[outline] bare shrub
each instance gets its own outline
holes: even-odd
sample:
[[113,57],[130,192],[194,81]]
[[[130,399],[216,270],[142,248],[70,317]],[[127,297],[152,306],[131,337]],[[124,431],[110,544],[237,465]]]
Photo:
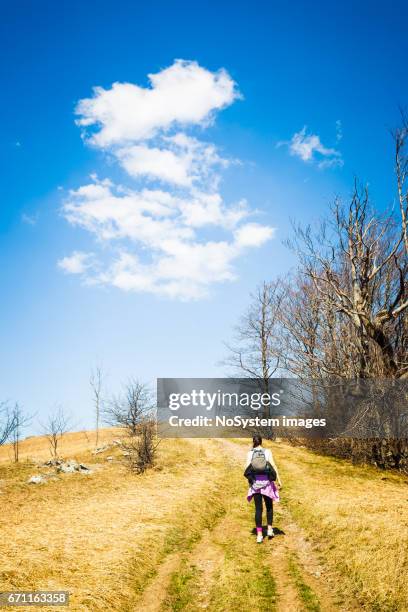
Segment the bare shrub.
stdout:
[[127,439],[122,442],[122,447],[126,455],[131,471],[140,474],[144,472],[150,467],[154,465],[157,447],[159,443],[155,434],[155,423],[151,420],[146,420],[138,425],[138,435],[129,435]]
[[155,453],[159,442],[156,436],[156,428],[153,416],[154,401],[151,391],[147,385],[132,378],[126,385],[122,394],[112,399],[104,408],[104,418],[107,423],[124,428],[126,436],[121,445],[131,471],[139,474],[154,465]]

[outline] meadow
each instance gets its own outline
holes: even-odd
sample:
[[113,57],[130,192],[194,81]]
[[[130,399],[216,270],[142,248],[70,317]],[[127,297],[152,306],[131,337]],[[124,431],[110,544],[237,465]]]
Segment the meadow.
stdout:
[[[305,449],[276,442],[271,445],[283,479],[282,502],[275,505],[275,538],[257,546],[253,532],[253,507],[246,500],[246,483],[242,475],[247,443],[243,440],[161,440],[155,466],[141,475],[132,474],[126,467],[120,446],[113,445],[94,455],[94,432],[77,432],[64,435],[60,451],[62,456],[88,465],[92,473],[54,474],[52,468],[40,466],[50,457],[45,438],[35,437],[22,441],[19,464],[10,462],[10,446],[0,448],[0,495],[2,511],[0,518],[0,590],[69,590],[71,610],[95,611],[234,610],[343,610],[404,611],[408,609],[408,478],[401,475],[318,455]],[[99,444],[108,445],[122,434],[119,429],[103,429]],[[26,482],[33,474],[49,474],[45,483],[36,485]]]

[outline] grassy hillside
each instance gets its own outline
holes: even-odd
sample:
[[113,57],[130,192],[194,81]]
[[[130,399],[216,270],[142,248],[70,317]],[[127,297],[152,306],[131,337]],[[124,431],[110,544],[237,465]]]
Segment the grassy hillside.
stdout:
[[[61,456],[73,458],[77,457],[82,458],[91,456],[91,452],[95,447],[95,431],[85,431],[65,433],[58,445],[58,449]],[[19,451],[20,462],[30,460],[33,462],[50,459],[50,446],[45,436],[30,436],[20,442]],[[116,428],[107,428],[100,430],[98,438],[98,446],[102,446],[121,436],[121,430]],[[0,463],[8,463],[14,459],[13,449],[11,444],[6,444],[0,447]]]
[[[128,473],[118,446],[93,456],[93,432],[67,435],[61,448],[63,456],[81,461],[93,469],[91,474],[58,474],[38,486],[26,483],[32,474],[48,471],[34,462],[50,457],[44,438],[32,438],[23,442],[22,461],[17,467],[7,460],[9,448],[0,448],[0,493],[3,510],[0,517],[0,590],[23,589],[70,590],[72,610],[211,610],[215,611],[250,610],[353,610],[404,611],[408,609],[408,587],[405,580],[408,568],[408,488],[406,478],[320,456],[300,448],[274,443],[273,448],[284,482],[281,505],[275,505],[276,538],[256,546],[253,534],[253,507],[245,501],[246,484],[242,476],[242,464],[246,448],[243,441],[198,440],[162,440],[156,466],[141,476]],[[101,443],[118,438],[118,430],[103,430]]]

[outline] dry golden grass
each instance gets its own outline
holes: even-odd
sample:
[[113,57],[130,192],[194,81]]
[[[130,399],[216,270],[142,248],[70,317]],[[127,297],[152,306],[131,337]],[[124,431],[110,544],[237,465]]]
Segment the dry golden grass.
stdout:
[[[200,515],[205,514],[212,519],[217,512],[217,501],[213,495],[219,470],[213,443],[181,440],[177,441],[161,441],[157,467],[141,476],[132,475],[119,460],[119,449],[106,451],[105,456],[115,454],[118,459],[110,464],[100,455],[93,459],[95,470],[93,475],[63,474],[43,485],[30,485],[26,483],[28,475],[40,471],[27,462],[17,466],[3,464],[0,468],[2,511],[0,518],[0,590],[24,589],[70,590],[72,610],[125,610],[129,602],[135,601],[141,584],[153,571],[163,553],[178,545],[179,533],[194,537],[194,529],[200,529]],[[80,433],[69,436],[63,449],[65,458],[90,459],[89,446]],[[42,453],[39,440],[27,440],[27,456],[41,457]],[[208,502],[200,507],[203,512],[194,512],[204,496]],[[189,504],[186,512],[180,513],[188,497]],[[106,432],[106,439],[111,435],[118,432]]]
[[[83,455],[92,451],[95,447],[95,431],[70,432],[63,435],[58,445],[59,454],[63,457],[75,458],[76,455],[83,457]],[[20,461],[30,460],[46,460],[51,457],[50,448],[47,438],[44,436],[32,436],[20,441],[19,454]],[[105,428],[100,430],[98,440],[98,446],[111,442],[113,439],[118,438],[123,434],[123,430],[116,428]],[[6,444],[0,447],[0,463],[9,462],[14,459],[13,448],[11,444]]]
[[[31,438],[22,442],[21,463],[16,465],[8,461],[9,448],[0,448],[0,497],[2,504],[0,519],[0,590],[70,590],[72,610],[130,612],[141,608],[146,585],[152,585],[151,598],[159,591],[168,609],[197,609],[197,601],[206,601],[211,610],[245,609],[251,600],[256,608],[257,593],[262,591],[269,610],[274,606],[274,572],[278,576],[273,554],[288,544],[290,533],[286,515],[277,513],[277,521],[288,534],[268,549],[253,549],[250,535],[253,508],[246,504],[241,461],[247,441],[191,440],[164,440],[160,443],[157,466],[139,477],[130,473],[123,463],[120,447],[112,447],[104,453],[92,455],[94,432],[64,435],[60,453],[65,457],[83,461],[94,469],[92,474],[59,474],[42,485],[27,485],[27,478],[34,473],[53,471],[37,465],[50,457],[47,441],[43,438]],[[379,612],[405,612],[408,608],[408,486],[406,477],[365,467],[354,467],[348,462],[319,456],[301,448],[294,448],[282,443],[272,445],[284,482],[282,498],[290,513],[318,545],[330,571],[325,577],[337,579],[338,590],[357,597],[363,608]],[[101,431],[100,445],[120,437],[120,430]],[[260,572],[242,571],[243,553]],[[160,573],[165,560],[174,559],[174,568]],[[277,601],[285,602],[277,582]],[[314,585],[320,598],[323,592],[315,580]],[[265,568],[270,554],[271,576]],[[113,462],[105,461],[108,455],[113,455]],[[199,545],[204,532],[207,538]],[[283,561],[287,551],[281,550]]]
[[382,472],[370,466],[353,466],[350,462],[320,456],[301,448],[294,448],[285,444],[274,444],[273,449],[284,483],[283,498],[287,503],[294,517],[320,546],[321,550],[331,567],[336,569],[342,577],[341,588],[344,592],[357,596],[362,605],[368,609],[380,612],[391,611],[405,612],[408,608],[408,478],[396,473]]

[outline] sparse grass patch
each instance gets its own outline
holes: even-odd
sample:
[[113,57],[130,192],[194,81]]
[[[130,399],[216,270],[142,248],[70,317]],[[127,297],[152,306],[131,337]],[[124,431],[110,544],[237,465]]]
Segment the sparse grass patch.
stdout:
[[291,554],[288,559],[289,571],[293,579],[297,589],[299,597],[303,604],[305,609],[309,612],[320,612],[321,609],[318,597],[311,587],[306,583],[299,568],[298,562],[294,554]]
[[171,524],[162,536],[158,533],[151,536],[150,545],[146,544],[134,558],[131,563],[130,578],[134,595],[131,599],[130,609],[134,610],[135,604],[150,580],[154,577],[161,563],[166,556],[176,552],[188,552],[201,537],[203,530],[214,525],[225,512],[219,492],[207,488],[205,498],[202,494],[202,490],[197,496],[190,493],[189,503],[182,511],[175,514]]
[[185,557],[181,562],[177,572],[172,574],[168,591],[167,596],[162,607],[165,610],[169,610],[173,612],[180,612],[178,611],[194,608],[194,583],[197,577],[197,568],[188,563]]

